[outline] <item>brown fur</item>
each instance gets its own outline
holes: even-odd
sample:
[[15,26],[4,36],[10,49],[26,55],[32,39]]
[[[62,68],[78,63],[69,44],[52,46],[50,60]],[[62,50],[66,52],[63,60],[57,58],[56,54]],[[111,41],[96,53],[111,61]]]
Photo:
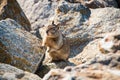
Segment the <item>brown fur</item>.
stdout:
[[63,36],[61,32],[59,31],[59,27],[53,23],[51,24],[53,25],[49,25],[42,28],[40,30],[41,35],[43,40],[42,45],[47,47],[46,54],[45,62],[50,62],[56,60],[67,60],[69,56],[70,52],[70,47],[68,42],[65,37],[64,39]]

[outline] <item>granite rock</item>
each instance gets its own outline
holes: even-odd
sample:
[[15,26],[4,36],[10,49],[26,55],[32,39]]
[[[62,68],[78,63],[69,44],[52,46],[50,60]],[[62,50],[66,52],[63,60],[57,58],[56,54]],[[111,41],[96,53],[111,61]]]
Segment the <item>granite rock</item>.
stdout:
[[94,9],[99,8],[112,7],[116,7],[117,9],[118,5],[116,1],[116,0],[65,0],[72,3],[81,3],[83,5],[88,6],[86,7]]
[[41,27],[45,24],[49,22],[49,18],[50,18],[54,15],[55,11],[54,13],[55,8],[57,8],[58,3],[56,1],[52,2],[48,0],[17,0],[23,10],[28,18],[31,24],[32,30],[36,30]]
[[41,78],[36,75],[32,73],[26,72],[28,71],[24,71],[22,70],[7,64],[0,63],[0,80],[43,80]]
[[44,53],[44,49],[41,46],[41,40],[29,33],[29,32],[22,30],[22,26],[21,26],[13,20],[9,19],[5,19],[7,20],[1,20],[0,23],[0,62],[10,64],[24,70],[29,71],[34,73],[37,69],[39,65],[40,66],[41,65]]
[[[101,39],[96,39],[91,42],[84,48],[83,52],[79,54],[75,59],[74,57],[73,63],[76,63],[77,62],[76,66],[72,67],[74,66],[68,66],[63,69],[51,69],[43,78],[43,80],[52,80],[50,79],[55,80],[53,79],[60,80],[58,79],[63,80],[72,80],[70,79],[75,80],[119,80],[120,76],[120,49],[115,47],[118,50],[115,52],[110,51],[110,52],[105,54],[101,53],[100,49],[99,51],[99,47],[98,44],[100,40],[101,42]],[[120,45],[117,45],[117,47],[120,47]],[[115,41],[114,45],[116,43]],[[120,38],[120,35],[119,36]]]
[[23,11],[19,5],[16,0],[0,0],[0,20],[7,19],[5,18],[10,18],[14,20],[19,23],[22,27],[24,29],[28,31],[31,31],[31,25],[29,21]]

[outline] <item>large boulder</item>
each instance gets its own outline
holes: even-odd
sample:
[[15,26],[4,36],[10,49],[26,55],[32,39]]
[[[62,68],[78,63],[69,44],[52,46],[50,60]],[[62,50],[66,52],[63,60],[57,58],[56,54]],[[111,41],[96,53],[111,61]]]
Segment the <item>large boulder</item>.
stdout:
[[98,37],[101,39],[96,39],[92,41],[84,48],[82,52],[75,57],[74,58],[70,58],[69,61],[72,62],[77,65],[84,63],[94,64],[95,63],[99,63],[105,65],[107,65],[109,67],[117,67],[115,68],[120,69],[120,32],[119,30],[115,30],[117,31],[110,33],[106,33],[99,36],[103,36],[103,38]]
[[75,64],[76,65],[82,64],[83,63],[93,58],[99,53],[100,53],[98,45],[98,43],[100,40],[101,39],[96,39],[98,40],[95,40],[91,42],[84,47],[83,51],[78,54],[74,57],[69,58],[69,61]]
[[24,71],[15,67],[11,66],[7,64],[0,63],[0,80],[41,80],[41,78],[36,75],[35,74]]
[[31,26],[29,20],[27,18],[19,5],[16,0],[0,0],[0,20],[8,18],[10,18],[14,20],[20,24],[20,25],[24,27],[22,28],[28,31],[32,30],[31,29]]
[[119,80],[120,78],[120,70],[108,68],[107,66],[104,66],[100,64],[86,65],[88,64],[84,64],[74,67],[68,67],[63,70],[61,69],[53,69],[48,73],[44,76],[43,80],[55,80],[53,79],[60,80]]
[[40,66],[42,62],[44,51],[41,46],[41,40],[40,40],[28,32],[21,29],[22,27],[13,20],[9,19],[5,19],[7,20],[1,20],[0,23],[0,62],[10,64],[24,70],[29,71],[34,73],[37,69],[39,65]]
[[[70,42],[72,46],[71,49],[71,53],[72,53],[71,57],[75,56],[76,55],[82,51],[84,47],[85,46],[87,45],[89,41],[91,41],[92,38],[94,38],[99,35],[105,33],[113,32],[117,30],[120,30],[120,22],[119,24],[120,18],[119,19],[120,15],[120,9],[114,8],[100,8],[98,9],[91,9],[91,13],[89,18],[82,21],[77,20],[80,18],[73,20],[75,21],[70,20],[66,20],[64,19],[69,19],[69,17],[71,14],[71,16],[74,15],[74,11],[72,14],[66,13],[65,15],[68,15],[68,14],[70,15],[65,17],[61,16],[58,16],[56,22],[57,20],[58,24],[60,24],[64,23],[61,27],[60,25],[62,32],[63,30],[63,34],[66,35],[66,36]],[[77,23],[79,23],[81,24],[77,26]],[[83,17],[81,20],[84,19]],[[64,18],[60,18],[62,17],[63,17]],[[87,14],[89,14],[88,12]]]
[[80,3],[88,7],[88,8],[92,8],[93,9],[98,8],[111,7],[118,7],[116,0],[65,0],[72,3]]

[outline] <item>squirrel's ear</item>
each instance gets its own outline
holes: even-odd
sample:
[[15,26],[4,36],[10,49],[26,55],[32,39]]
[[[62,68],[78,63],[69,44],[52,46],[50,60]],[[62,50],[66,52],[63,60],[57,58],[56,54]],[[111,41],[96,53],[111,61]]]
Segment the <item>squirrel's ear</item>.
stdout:
[[53,26],[57,26],[54,22],[53,20],[52,23]]
[[57,25],[53,22],[55,21],[52,21],[52,25],[58,28],[59,29],[60,24],[57,24]]
[[52,21],[52,25],[55,25],[54,22],[55,21]]

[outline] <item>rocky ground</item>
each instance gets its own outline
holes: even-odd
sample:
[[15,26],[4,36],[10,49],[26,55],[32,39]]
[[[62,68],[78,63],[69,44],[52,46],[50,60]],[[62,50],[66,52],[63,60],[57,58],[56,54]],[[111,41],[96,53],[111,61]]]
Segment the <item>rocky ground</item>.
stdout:
[[[120,78],[120,8],[120,0],[0,0],[0,80],[119,80]],[[60,24],[60,30],[65,37],[67,38],[70,43],[70,55],[68,61],[60,61],[49,63],[44,64],[42,63],[44,59],[45,48],[41,46],[42,39],[39,33],[39,28],[48,23],[52,20],[54,20],[55,24]]]

